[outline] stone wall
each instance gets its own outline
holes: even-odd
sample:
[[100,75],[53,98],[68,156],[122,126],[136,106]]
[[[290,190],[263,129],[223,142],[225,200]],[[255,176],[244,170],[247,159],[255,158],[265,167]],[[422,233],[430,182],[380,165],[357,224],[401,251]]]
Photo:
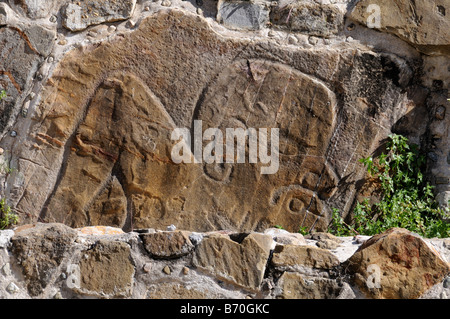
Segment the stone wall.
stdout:
[[[333,208],[338,208],[346,219],[357,201],[364,197],[377,196],[366,182],[365,168],[357,160],[380,152],[389,133],[401,133],[425,150],[428,160],[427,179],[434,185],[438,201],[445,209],[450,198],[449,107],[448,97],[450,61],[449,12],[448,1],[382,0],[374,4],[369,0],[195,0],[117,0],[1,0],[0,5],[0,89],[8,93],[0,103],[0,193],[19,217],[20,228],[0,232],[0,297],[15,298],[449,298],[449,239],[423,239],[404,230],[392,230],[374,237],[336,238],[325,233]],[[170,155],[174,145],[171,135],[175,128],[187,128],[192,134],[200,120],[202,134],[209,128],[280,129],[280,163],[276,174],[260,174],[266,163],[175,163]],[[307,238],[296,233],[302,226],[314,233]],[[172,224],[183,230],[156,231]],[[288,231],[273,229],[278,224]]]
[[117,228],[98,226],[73,229],[62,224],[44,224],[38,223],[0,232],[0,297],[9,299],[22,298],[59,298],[192,299],[361,299],[376,298],[397,299],[430,298],[450,299],[450,243],[448,239],[424,239],[403,229],[392,229],[375,236],[338,237],[325,233],[316,233],[304,237],[300,234],[274,228],[268,229],[262,233],[238,233],[227,231],[218,231],[203,233],[177,230],[172,227],[165,231],[147,229],[126,233]]
[[[448,21],[445,1],[417,4],[413,1],[379,1],[379,10],[372,11],[369,1],[201,1],[107,1],[10,1],[0,2],[0,86],[9,94],[1,103],[2,194],[20,217],[20,223],[56,222],[75,227],[106,225],[129,230],[137,228],[162,228],[169,224],[194,231],[229,229],[237,231],[262,231],[277,224],[295,233],[301,226],[320,231],[326,230],[332,208],[338,208],[346,218],[359,196],[365,196],[365,170],[358,160],[382,149],[385,138],[392,132],[402,133],[427,151],[429,159],[429,179],[433,183],[442,206],[447,205],[449,191],[448,118]],[[173,143],[169,136],[175,127],[194,130],[194,121],[203,122],[203,131],[209,128],[278,128],[280,132],[280,166],[276,174],[260,175],[263,163],[175,165],[169,156]]]

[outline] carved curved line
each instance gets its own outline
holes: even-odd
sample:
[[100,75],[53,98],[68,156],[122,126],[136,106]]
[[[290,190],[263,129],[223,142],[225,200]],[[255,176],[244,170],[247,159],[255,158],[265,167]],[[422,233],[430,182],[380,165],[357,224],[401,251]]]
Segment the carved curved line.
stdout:
[[[132,73],[115,70],[104,74],[96,84],[92,92],[86,100],[81,111],[82,115],[78,121],[74,126],[73,130],[65,142],[63,156],[62,164],[57,175],[57,178],[52,190],[43,205],[38,217],[38,220],[44,221],[47,215],[48,207],[51,201],[54,197],[59,188],[60,185],[66,174],[68,164],[68,160],[71,154],[71,145],[70,141],[74,140],[80,127],[85,121],[92,103],[93,99],[96,95],[101,87],[107,83],[111,85],[118,84],[108,82],[108,79],[115,79],[118,77],[124,77],[128,75],[135,77]],[[153,100],[157,104],[161,107],[161,111],[171,126],[175,127],[174,121],[168,113],[164,106],[145,83],[141,81],[142,86],[146,92]],[[112,176],[109,176],[100,188],[104,189],[107,180]],[[156,155],[151,157],[158,159]],[[91,204],[95,199],[95,198],[89,202]],[[123,186],[119,179],[119,183]],[[120,157],[120,152],[118,156]]]

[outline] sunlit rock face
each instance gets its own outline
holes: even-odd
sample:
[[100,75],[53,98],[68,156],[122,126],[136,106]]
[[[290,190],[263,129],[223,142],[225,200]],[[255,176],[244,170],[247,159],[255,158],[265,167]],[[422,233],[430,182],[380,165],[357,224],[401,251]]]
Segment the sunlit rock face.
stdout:
[[[330,221],[332,208],[337,208],[344,217],[351,212],[356,200],[368,194],[364,168],[358,160],[382,149],[383,140],[393,131],[405,133],[416,142],[424,142],[429,128],[437,132],[446,115],[440,90],[429,94],[429,87],[449,83],[433,79],[441,74],[431,69],[442,63],[442,57],[427,57],[423,82],[414,76],[422,72],[421,53],[399,38],[365,28],[362,7],[330,3],[268,4],[263,1],[252,3],[251,10],[265,13],[257,19],[247,11],[245,4],[238,4],[239,12],[252,27],[238,27],[236,20],[222,11],[235,5],[222,0],[215,8],[208,2],[203,11],[184,8],[159,9],[131,1],[121,3],[88,1],[79,3],[67,1],[47,7],[23,0],[23,5],[3,5],[6,24],[18,26],[0,29],[6,41],[15,37],[21,46],[12,51],[16,56],[19,48],[35,48],[23,56],[35,68],[25,74],[8,62],[0,76],[0,84],[23,102],[14,104],[9,96],[4,102],[2,147],[6,151],[1,160],[14,168],[5,177],[5,195],[23,223],[39,221],[63,223],[73,227],[104,225],[126,230],[174,225],[178,228],[196,231],[227,229],[242,231],[259,231],[277,225],[294,232],[301,227],[325,231]],[[174,133],[180,128],[189,136],[182,154],[190,162],[174,160],[174,151],[181,141]],[[440,146],[433,153],[437,160],[432,176],[441,174],[446,163]],[[228,140],[227,129],[248,133],[241,151],[239,138]],[[429,127],[427,120],[429,103],[437,115]],[[222,142],[223,149],[213,148],[211,132],[220,132],[213,136]],[[307,15],[314,23],[305,26],[300,23]],[[379,38],[384,36],[392,45],[389,49]],[[21,15],[26,15],[30,22],[20,25]],[[433,141],[446,146],[446,138]],[[439,188],[445,198],[447,184]]]

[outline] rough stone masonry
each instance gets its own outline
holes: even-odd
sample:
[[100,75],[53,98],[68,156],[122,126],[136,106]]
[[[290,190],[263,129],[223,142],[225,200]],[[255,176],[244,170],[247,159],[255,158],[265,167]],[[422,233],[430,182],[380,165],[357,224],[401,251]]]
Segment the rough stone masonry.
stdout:
[[450,241],[446,239],[424,239],[404,229],[394,228],[376,236],[336,237],[328,233],[316,233],[306,236],[274,228],[267,229],[263,232],[238,233],[229,231],[215,231],[203,233],[180,230],[168,230],[142,229],[137,232],[124,233],[121,229],[107,226],[91,226],[75,229],[59,223],[39,223],[21,226],[13,230],[0,231],[0,297],[10,299],[22,298],[75,299],[93,298],[164,299],[363,299],[371,298],[390,299],[450,299]]
[[[270,248],[265,231],[278,224],[294,234],[301,226],[319,233],[327,230],[332,208],[338,208],[345,219],[360,198],[372,195],[360,159],[378,152],[391,132],[403,134],[426,151],[428,159],[427,177],[434,186],[440,205],[447,208],[450,197],[450,163],[448,93],[450,77],[449,1],[377,1],[375,8],[370,0],[250,0],[157,1],[71,0],[56,1],[0,0],[0,89],[8,93],[0,103],[0,193],[19,217],[20,225],[41,223],[52,225],[47,235],[34,235],[35,227],[14,233],[5,261],[6,291],[14,296],[53,296],[92,295],[105,297],[154,296],[193,294],[199,297],[211,294],[177,279],[155,286],[145,273],[174,277],[174,273],[202,274],[200,282],[213,282],[217,296],[230,296],[215,280],[250,293],[284,297],[321,296],[327,286],[339,296],[350,291],[330,274],[341,264],[328,254],[316,260],[324,252],[299,247]],[[191,128],[200,119],[204,128],[278,128],[280,133],[280,162],[277,174],[260,175],[261,163],[174,164],[170,157],[172,131],[177,127]],[[373,297],[418,297],[442,283],[445,266],[431,252],[425,259],[437,264],[437,273],[417,271],[423,279],[418,287],[390,290],[362,292]],[[76,230],[95,226],[114,227],[126,232],[115,239],[103,239],[88,248]],[[163,229],[172,224],[188,232],[215,233],[196,244],[184,233],[177,233],[160,248],[158,241],[167,234],[137,234],[136,229]],[[304,279],[297,262],[284,255],[308,258],[307,266],[320,269],[320,279]],[[223,265],[214,253],[218,244],[226,258],[248,254],[233,265]],[[357,269],[350,263],[347,268],[360,284],[367,280],[367,269]],[[148,265],[136,264],[136,247],[148,248]],[[174,250],[162,273],[151,267],[166,260],[164,249]],[[112,279],[101,269],[114,271],[119,264],[125,270]],[[415,270],[426,261],[397,261]],[[400,277],[387,281],[395,287],[402,286],[409,276]],[[34,242],[40,242],[44,250],[27,257]],[[226,267],[245,269],[252,263],[251,274],[235,273]],[[64,256],[80,257],[69,267]],[[2,234],[6,249],[11,231]],[[379,250],[378,238],[367,249]],[[386,237],[407,236],[396,231]],[[222,230],[249,236],[221,234]],[[179,261],[191,258],[183,267]],[[274,279],[265,278],[268,269]],[[443,287],[439,294],[449,295]],[[68,282],[68,290],[59,291]],[[333,243],[321,241],[323,247]]]

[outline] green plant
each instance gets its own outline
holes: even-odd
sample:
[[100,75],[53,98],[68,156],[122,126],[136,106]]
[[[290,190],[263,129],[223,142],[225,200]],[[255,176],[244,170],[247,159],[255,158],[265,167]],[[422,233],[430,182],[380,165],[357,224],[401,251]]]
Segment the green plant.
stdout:
[[5,198],[0,199],[0,230],[2,230],[18,223],[18,216],[12,212],[11,208],[6,202]]
[[308,235],[309,233],[309,227],[305,226],[300,226],[298,233],[302,234],[303,235]]
[[426,157],[421,153],[416,145],[409,145],[406,137],[394,134],[389,136],[389,140],[386,147],[387,154],[383,153],[376,159],[369,157],[361,159],[369,174],[381,191],[381,200],[372,206],[367,198],[355,206],[351,226],[345,223],[337,210],[333,210],[332,220],[329,231],[338,235],[350,235],[354,234],[373,235],[394,227],[402,227],[426,237],[450,237],[450,224],[444,220],[445,211],[439,208],[434,198],[433,187],[425,181],[423,173],[426,163]]
[[[5,198],[0,199],[0,230],[2,230],[15,224],[18,222],[18,216],[14,213],[13,213],[11,208],[7,203]],[[4,173],[8,174],[12,172],[14,170],[8,166],[2,164],[1,166],[0,164],[0,170]],[[6,93],[4,90],[0,90],[0,100],[1,100],[6,97]]]

